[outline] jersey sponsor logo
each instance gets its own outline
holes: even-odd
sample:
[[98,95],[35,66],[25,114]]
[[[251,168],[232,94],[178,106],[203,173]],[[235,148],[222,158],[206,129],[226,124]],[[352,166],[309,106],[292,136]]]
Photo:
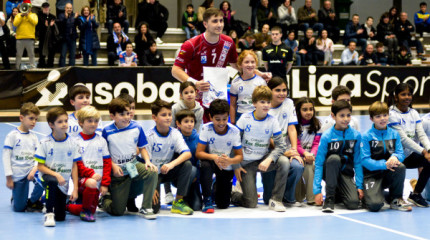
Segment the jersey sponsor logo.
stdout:
[[174,145],[171,145],[170,148],[172,151],[174,149]]
[[182,63],[184,62],[184,59],[178,56],[176,59],[178,61]]
[[275,63],[282,63],[282,61],[280,60],[271,60],[268,62],[272,64]]
[[204,55],[202,56],[201,57],[201,64],[206,64],[207,62],[207,57],[208,56]]
[[240,86],[239,89],[239,93],[243,92],[243,86]]
[[265,133],[268,134],[269,134],[270,130],[269,129],[265,129]]
[[231,144],[231,141],[228,141],[227,144],[227,146],[231,146],[232,142]]
[[284,118],[282,119],[286,119],[287,117],[287,113],[283,113],[282,117]]
[[231,46],[231,43],[226,41],[225,40],[223,48],[218,61],[216,65],[216,67],[223,67],[224,63],[225,63],[226,57],[228,53]]
[[68,156],[70,157],[72,154],[73,153],[69,150],[67,153]]
[[98,147],[98,152],[101,153],[102,153],[102,147]]
[[179,53],[179,55],[183,55],[187,52],[186,51],[181,49]]

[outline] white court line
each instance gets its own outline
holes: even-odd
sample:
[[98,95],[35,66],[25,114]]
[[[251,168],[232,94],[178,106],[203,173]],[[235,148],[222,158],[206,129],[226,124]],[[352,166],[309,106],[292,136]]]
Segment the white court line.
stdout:
[[334,214],[331,216],[333,216],[346,220],[361,224],[369,226],[375,228],[383,230],[390,232],[407,237],[409,238],[421,240],[429,240],[426,238],[424,238],[409,234],[395,230],[388,228],[365,222],[351,218],[340,215]]
[[[30,131],[43,136],[47,136],[47,134],[42,133],[32,130],[30,130]],[[3,123],[14,127],[18,127],[20,126],[9,123]]]

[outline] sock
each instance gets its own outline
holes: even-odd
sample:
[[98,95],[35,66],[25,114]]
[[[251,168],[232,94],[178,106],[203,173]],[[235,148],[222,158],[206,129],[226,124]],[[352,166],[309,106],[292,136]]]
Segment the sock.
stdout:
[[83,195],[82,208],[84,210],[92,212],[90,213],[95,213],[97,207],[99,192],[97,188],[88,188],[88,187],[83,191]]
[[82,204],[69,204],[66,206],[66,210],[70,212],[71,214],[79,216],[81,211],[82,211]]

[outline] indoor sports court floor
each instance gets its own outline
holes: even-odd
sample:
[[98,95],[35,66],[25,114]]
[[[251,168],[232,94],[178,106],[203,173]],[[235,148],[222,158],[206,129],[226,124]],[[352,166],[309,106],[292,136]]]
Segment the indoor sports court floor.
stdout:
[[[216,210],[215,214],[210,215],[197,212],[192,216],[184,216],[174,215],[169,212],[170,206],[164,206],[156,221],[149,221],[135,215],[127,215],[120,217],[113,217],[103,212],[97,212],[97,221],[93,223],[82,222],[77,216],[67,215],[65,222],[57,222],[56,228],[49,228],[43,227],[43,215],[39,213],[16,213],[12,211],[10,203],[11,192],[6,188],[3,167],[0,163],[0,239],[59,239],[63,240],[92,239],[216,239],[344,239],[352,240],[357,239],[388,239],[392,240],[417,239],[430,239],[430,223],[429,218],[430,208],[425,209],[414,207],[412,212],[400,212],[386,208],[378,213],[372,213],[365,210],[349,211],[336,206],[334,214],[321,213],[321,207],[312,207],[288,208],[284,214],[271,211],[261,202],[256,209],[246,209],[239,207],[232,207],[226,210]],[[18,126],[18,122],[1,122],[0,127],[0,141],[2,150],[4,138],[9,131]],[[50,132],[47,123],[42,120],[34,130],[40,138]],[[409,179],[417,176],[416,170],[408,170],[404,193],[406,198],[410,190]],[[370,125],[368,118],[363,116],[359,116],[362,129],[368,129]],[[153,126],[152,121],[140,120],[145,130]],[[259,190],[262,190],[260,181],[258,181]],[[136,202],[142,201],[140,196]]]

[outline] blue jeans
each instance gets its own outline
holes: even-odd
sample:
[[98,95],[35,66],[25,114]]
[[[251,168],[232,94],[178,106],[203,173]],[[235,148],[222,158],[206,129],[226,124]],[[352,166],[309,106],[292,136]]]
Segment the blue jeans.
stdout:
[[[128,34],[129,27],[129,23],[128,20],[125,20],[122,24],[121,22],[121,26],[124,30],[124,33],[127,34]],[[114,21],[110,19],[111,20],[108,20],[107,24],[108,32],[109,34],[113,34],[112,33]]]
[[65,65],[65,61],[67,53],[68,50],[69,52],[69,66],[74,66],[75,64],[76,45],[76,39],[65,39],[62,44],[60,57],[59,64],[60,67],[64,67]]
[[423,198],[427,200],[428,201],[430,201],[430,181],[428,181],[422,193]]
[[[28,195],[29,189],[29,179],[28,181],[26,176],[24,178],[18,181],[14,182],[14,187],[12,191],[13,201],[13,210],[17,212],[24,212],[26,208],[27,204]],[[42,196],[44,189],[42,185],[35,180],[33,180],[34,186],[34,188],[31,194],[30,201],[33,203],[37,201]]]
[[344,45],[348,46],[350,44],[348,43],[352,41],[356,42],[357,47],[358,46],[361,46],[361,51],[364,52],[365,52],[365,49],[367,44],[367,40],[364,38],[351,38],[347,40],[346,39],[346,44],[344,41]]
[[89,64],[89,56],[91,55],[91,58],[92,66],[97,66],[97,50],[93,49],[93,53],[92,54],[89,54],[85,52],[83,52],[83,62],[84,66],[88,66]]
[[195,27],[192,31],[189,27],[185,27],[184,30],[186,33],[186,38],[189,39],[191,38],[191,33],[193,33],[193,36],[197,36],[198,34],[196,29]]

